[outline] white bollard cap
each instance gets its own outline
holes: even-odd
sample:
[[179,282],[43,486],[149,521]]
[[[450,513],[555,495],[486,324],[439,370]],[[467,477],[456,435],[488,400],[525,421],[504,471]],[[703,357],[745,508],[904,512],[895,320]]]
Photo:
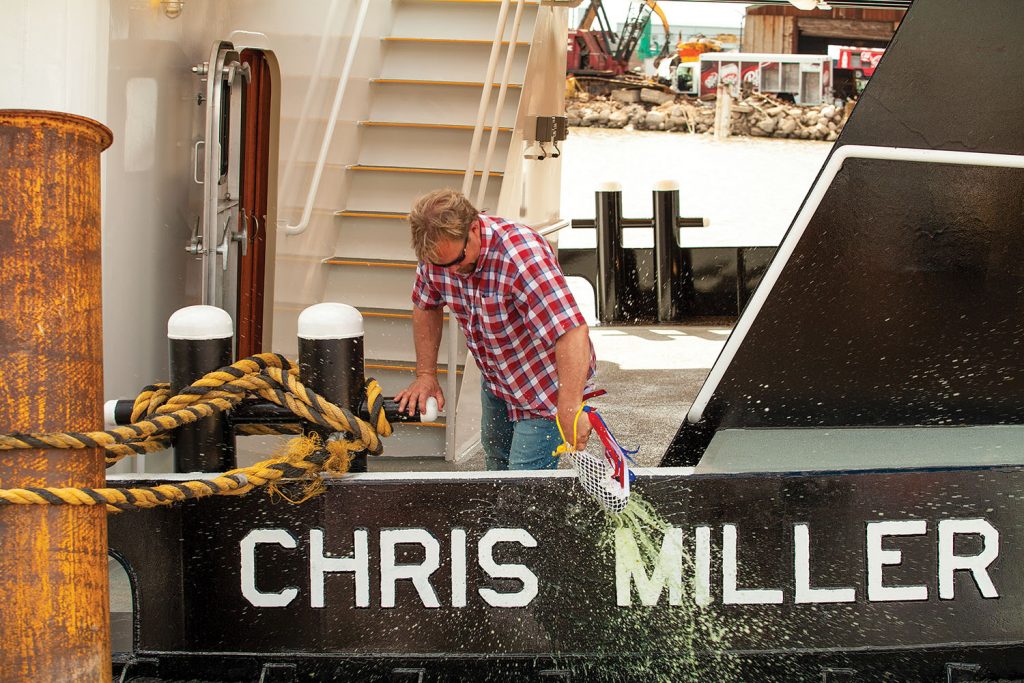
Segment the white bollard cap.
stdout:
[[679,191],[679,183],[675,180],[662,180],[656,182],[653,187],[653,191]]
[[606,181],[601,183],[597,187],[597,191],[602,192],[622,192],[622,186],[619,182],[615,181]]
[[345,304],[329,302],[325,302],[308,307],[299,315],[297,329],[298,337],[309,340],[346,339],[364,336],[363,318],[357,309]]
[[189,340],[208,340],[229,338],[234,336],[234,329],[231,316],[224,310],[213,306],[203,305],[195,305],[180,309],[173,313],[168,320],[167,329],[167,335],[169,339]]

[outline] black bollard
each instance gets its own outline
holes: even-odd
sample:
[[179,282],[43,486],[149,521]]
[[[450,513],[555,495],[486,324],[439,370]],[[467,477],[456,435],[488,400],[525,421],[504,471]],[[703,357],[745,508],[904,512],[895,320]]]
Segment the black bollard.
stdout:
[[663,323],[681,321],[683,313],[680,286],[683,275],[682,253],[678,243],[679,187],[677,181],[667,180],[656,183],[652,192],[657,313],[657,321]]
[[[322,303],[308,307],[300,314],[298,323],[299,367],[300,377],[304,385],[329,401],[358,414],[365,389],[364,367],[363,322],[361,314],[353,307],[338,303]],[[367,472],[367,455],[364,451],[354,454],[350,467],[351,472]],[[331,435],[331,429],[317,428],[318,433],[325,439]]]
[[625,281],[624,253],[622,243],[622,197],[621,184],[609,182],[601,185],[595,193],[596,208],[595,221],[597,244],[597,313],[601,323],[621,322],[623,316],[622,312]]
[[[172,392],[176,393],[199,379],[207,373],[232,363],[233,321],[226,311],[212,306],[198,305],[179,309],[168,319],[168,333],[170,360],[170,382]],[[222,472],[236,467],[235,446],[233,431],[224,416],[218,413],[175,430],[173,438],[175,470],[179,472]]]

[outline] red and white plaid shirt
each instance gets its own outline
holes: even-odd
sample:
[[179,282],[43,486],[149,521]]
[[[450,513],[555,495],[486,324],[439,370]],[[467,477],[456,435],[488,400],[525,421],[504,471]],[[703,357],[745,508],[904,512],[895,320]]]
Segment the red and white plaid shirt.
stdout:
[[[550,246],[545,239],[530,228],[495,217],[479,215],[481,248],[475,272],[465,276],[423,262],[419,263],[412,298],[414,305],[424,310],[432,310],[446,304],[455,315],[489,390],[508,404],[510,420],[554,417],[557,411],[558,384],[555,357],[555,342],[564,333],[585,323]],[[591,343],[589,379],[597,369]]]

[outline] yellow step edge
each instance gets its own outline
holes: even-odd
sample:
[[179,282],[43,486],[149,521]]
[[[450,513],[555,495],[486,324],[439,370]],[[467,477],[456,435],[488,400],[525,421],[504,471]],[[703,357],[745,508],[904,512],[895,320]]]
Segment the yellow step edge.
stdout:
[[[406,313],[396,311],[378,310],[369,310],[356,307],[364,318],[406,319],[411,320],[412,316],[412,312]],[[446,313],[442,315],[443,321],[447,322],[450,316]]]
[[[401,127],[431,129],[438,129],[461,130],[472,131],[476,127],[466,124],[436,124],[424,123],[402,122],[368,121],[359,121],[357,125],[368,127]],[[503,133],[512,131],[512,127],[500,127],[496,130]],[[491,130],[490,126],[485,126],[481,129],[487,133]]]
[[383,318],[406,319],[411,319],[411,313],[384,312],[380,311],[360,311],[360,314],[364,317]]
[[[372,363],[366,362],[363,367],[367,369],[404,372],[415,372],[415,366],[399,365],[394,365],[379,363]],[[440,366],[435,369],[438,374],[447,374],[448,370],[446,366]],[[456,370],[456,375],[462,375],[464,371],[462,370]]]
[[363,259],[352,259],[340,257],[331,257],[321,261],[325,264],[330,265],[342,265],[359,266],[381,268],[393,268],[414,270],[417,265],[415,262],[408,262],[377,260]]
[[[405,0],[405,2],[414,2],[424,4],[438,3],[455,4],[500,4],[501,0]],[[538,6],[539,4],[538,0],[524,0],[524,6]]]
[[[447,81],[428,80],[418,79],[404,79],[376,78],[369,81],[374,84],[382,84],[386,85],[393,84],[421,85],[442,86],[479,87],[483,87],[483,82]],[[508,83],[506,88],[513,89],[521,89],[523,84]],[[500,88],[500,83],[493,83],[491,87]]]
[[[365,171],[399,173],[430,174],[465,176],[465,171],[458,169],[431,168],[415,167],[380,166],[353,164],[346,167],[347,169],[355,171]],[[502,177],[504,172],[490,171],[488,177]],[[474,175],[478,177],[482,174],[482,171],[475,171]]]
[[334,216],[341,217],[373,218],[376,219],[394,219],[405,220],[408,216],[408,212],[379,212],[369,211],[347,210],[341,210],[334,212]]
[[[388,36],[381,39],[387,42],[435,43],[478,45],[491,45],[494,41],[483,39],[436,38],[422,37],[408,37]],[[515,46],[529,46],[531,43],[524,41],[516,41]],[[501,45],[509,45],[509,41],[502,41]]]

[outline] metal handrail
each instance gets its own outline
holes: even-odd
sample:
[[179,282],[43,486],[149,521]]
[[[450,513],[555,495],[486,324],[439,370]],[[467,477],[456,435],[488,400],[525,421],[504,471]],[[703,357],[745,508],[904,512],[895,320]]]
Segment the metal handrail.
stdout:
[[308,226],[321,179],[323,170],[332,140],[342,101],[346,91],[369,4],[369,0],[361,0],[347,53],[337,87],[331,113],[323,138],[312,181],[306,199],[301,219],[297,225],[285,224],[285,231],[287,235],[297,235],[305,231]]
[[541,236],[547,236],[569,227],[573,224],[573,221],[566,219],[555,219],[533,227],[534,229]]
[[308,116],[316,86],[320,79],[330,42],[329,37],[329,32],[334,23],[339,0],[332,0],[326,15],[324,28],[320,40],[317,54],[297,120],[293,143],[290,147],[285,165],[285,172],[280,186],[283,192],[288,193],[292,186],[300,141],[307,125]]
[[502,0],[488,62],[472,138],[469,157],[463,179],[462,194],[468,196],[471,190],[474,170],[479,152],[479,147],[483,130],[483,123],[489,102],[497,61],[506,24],[510,0]]
[[489,134],[488,144],[477,194],[476,206],[482,206],[489,179],[493,154],[495,149],[502,111],[506,94],[520,26],[523,8],[525,4],[524,0],[518,0],[501,80],[491,128]]

